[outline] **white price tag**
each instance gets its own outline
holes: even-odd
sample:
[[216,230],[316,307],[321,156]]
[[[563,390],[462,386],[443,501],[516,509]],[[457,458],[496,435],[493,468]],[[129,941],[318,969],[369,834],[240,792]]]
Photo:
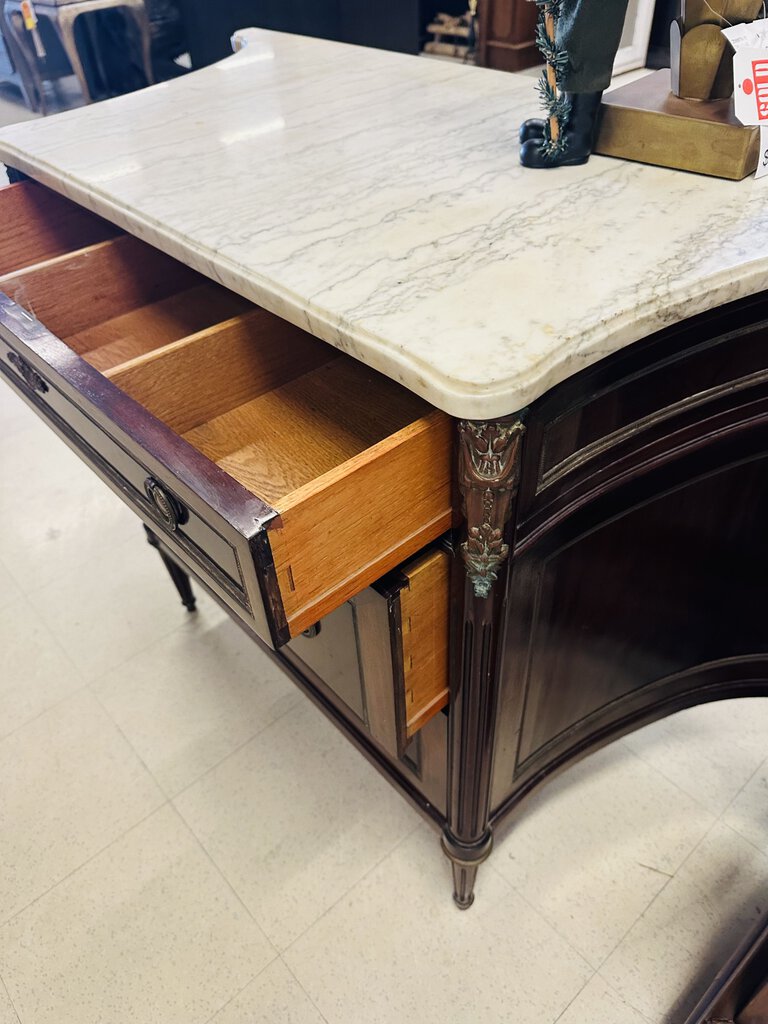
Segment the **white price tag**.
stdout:
[[768,49],[741,49],[734,54],[734,100],[736,117],[745,125],[768,125]]
[[740,23],[721,30],[736,51],[747,48],[758,49],[768,46],[768,19],[758,19],[748,23]]
[[768,177],[768,126],[762,125],[760,132],[760,154],[755,178]]
[[760,126],[760,146],[756,178],[768,176],[768,17],[751,22],[721,29],[735,50],[733,61],[734,83],[734,111],[738,121],[747,126]]

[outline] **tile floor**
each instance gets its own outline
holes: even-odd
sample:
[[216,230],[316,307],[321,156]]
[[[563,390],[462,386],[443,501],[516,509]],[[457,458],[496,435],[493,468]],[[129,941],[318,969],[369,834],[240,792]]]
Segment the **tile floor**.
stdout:
[[538,794],[481,871],[475,907],[463,915],[451,904],[449,871],[430,829],[204,595],[197,615],[187,616],[130,512],[0,383],[0,1024],[401,1024],[412,1019],[424,1024],[681,1024],[712,969],[765,908],[768,885],[768,701],[735,701],[691,710],[634,734],[576,766]]
[[379,776],[204,595],[197,615],[187,616],[131,514],[4,385],[0,390],[0,650],[0,1024],[197,1024],[421,1022],[548,1024],[679,1024],[701,988],[703,974],[762,910],[768,877],[768,701],[738,701],[694,709],[637,733],[581,763],[536,796],[481,873],[475,907],[463,915],[451,905],[449,872],[432,833]]

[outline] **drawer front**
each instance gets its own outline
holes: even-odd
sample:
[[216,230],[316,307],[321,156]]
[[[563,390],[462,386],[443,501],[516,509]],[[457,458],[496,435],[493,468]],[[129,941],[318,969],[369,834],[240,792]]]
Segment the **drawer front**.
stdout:
[[448,705],[449,581],[451,556],[446,547],[427,551],[349,601],[286,646],[285,653],[293,665],[308,667],[337,698],[336,705],[345,718],[364,730],[407,772],[437,806],[442,808],[445,796],[446,718],[438,713]]
[[[91,385],[87,390],[93,401],[85,399],[86,389],[73,392],[66,379],[55,372],[53,366],[42,363],[28,343],[48,334],[28,313],[0,294],[0,369],[5,378],[33,407],[148,525],[161,534],[174,553],[204,576],[208,584],[241,615],[254,625],[257,621],[242,564],[242,540],[198,500],[191,502],[189,489],[170,467],[154,457],[150,446],[139,446],[113,422],[105,421],[100,410],[109,404],[110,383],[86,366],[82,368]],[[47,335],[47,354],[62,343]],[[164,430],[158,422],[155,448]],[[58,352],[66,361],[67,352]],[[148,415],[140,410],[142,420]]]
[[58,387],[31,366],[26,360],[0,338],[0,357],[18,374],[19,380],[10,374],[11,382],[20,390],[32,391],[40,412],[59,425],[68,427],[68,433],[77,437],[80,455],[116,481],[126,501],[139,509],[164,533],[177,535],[177,540],[184,538],[202,565],[217,565],[233,590],[245,602],[243,583],[235,549],[196,513],[185,507],[168,483],[154,476],[108,433],[61,393]]
[[519,513],[524,535],[580,503],[688,449],[700,423],[710,422],[712,434],[725,428],[735,413],[759,399],[768,382],[768,300],[756,297],[670,328],[603,361],[557,388],[537,404],[527,439],[526,467],[520,494]]
[[360,658],[358,630],[354,601],[349,601],[308,629],[305,633],[291,641],[287,646],[327,684],[348,710],[361,722],[367,724],[367,714],[362,666]]

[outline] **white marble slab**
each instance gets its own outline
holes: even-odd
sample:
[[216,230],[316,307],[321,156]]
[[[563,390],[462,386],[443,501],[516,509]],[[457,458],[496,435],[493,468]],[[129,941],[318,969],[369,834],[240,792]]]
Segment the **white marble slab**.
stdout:
[[531,78],[270,32],[249,30],[247,47],[219,64],[152,89],[0,131],[0,158],[383,372],[452,414],[476,419],[515,412],[569,375],[666,324],[768,287],[768,181],[732,183],[599,157],[578,168],[531,172],[518,166],[517,125],[538,107]]

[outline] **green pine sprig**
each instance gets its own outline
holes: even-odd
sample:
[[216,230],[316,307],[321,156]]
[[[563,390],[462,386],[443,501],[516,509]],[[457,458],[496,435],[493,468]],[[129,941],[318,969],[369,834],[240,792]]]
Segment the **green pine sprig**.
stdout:
[[546,63],[554,68],[558,82],[562,79],[568,67],[569,59],[567,51],[558,47],[550,41],[545,28],[543,17],[537,23],[535,39],[536,44]]
[[550,85],[546,72],[543,72],[537,83],[537,89],[543,106],[551,116],[556,117],[561,123],[566,123],[570,115],[571,107],[571,102],[565,93],[557,93]]
[[[556,21],[560,13],[561,0],[535,0],[539,9],[539,18],[536,31],[536,43],[546,63],[554,69],[557,88],[551,86],[545,70],[537,84],[538,92],[547,115],[545,119],[544,136],[541,151],[544,156],[553,160],[562,155],[567,150],[567,140],[565,132],[571,112],[571,104],[569,98],[559,90],[569,65],[568,51],[558,47],[547,35],[545,24],[545,13],[551,13]],[[555,118],[559,126],[560,130],[557,140],[552,139],[549,118]]]

